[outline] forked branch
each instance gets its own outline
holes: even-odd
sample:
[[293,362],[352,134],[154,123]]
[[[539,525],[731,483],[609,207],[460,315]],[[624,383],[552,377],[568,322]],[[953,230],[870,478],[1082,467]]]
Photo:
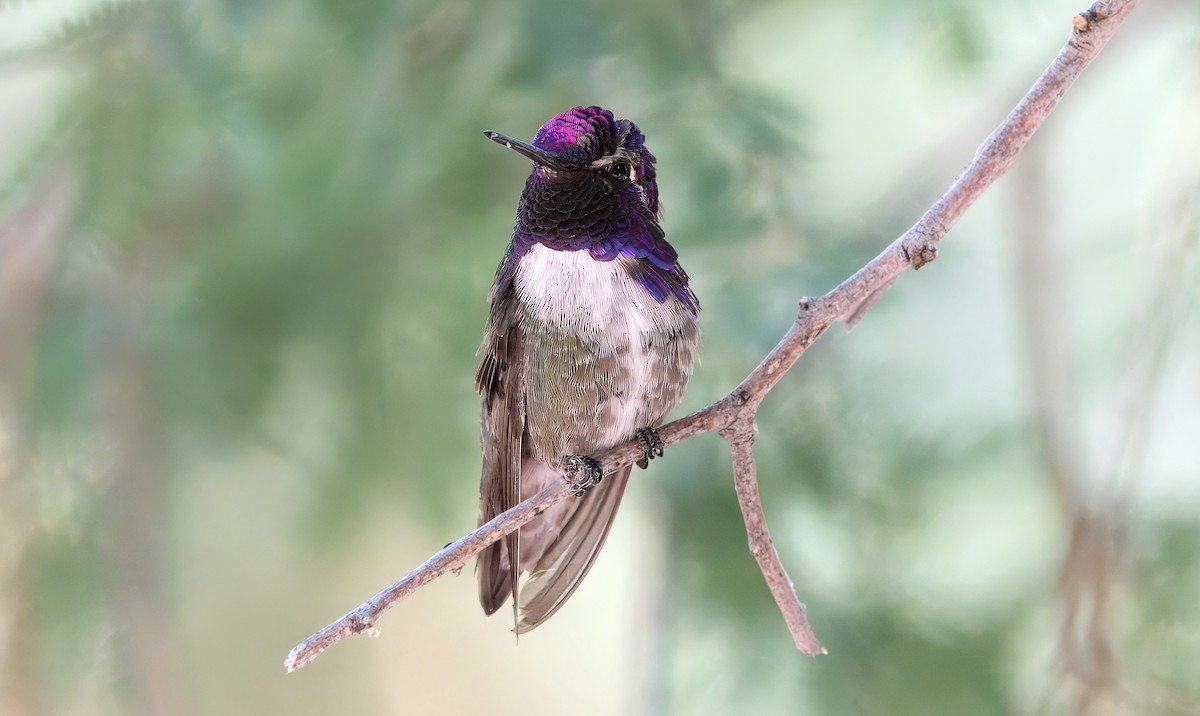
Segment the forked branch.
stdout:
[[[916,224],[852,276],[824,296],[815,299],[801,298],[798,317],[781,341],[738,387],[718,402],[658,429],[667,447],[704,432],[717,430],[730,445],[737,494],[747,525],[750,546],[781,609],[798,649],[812,657],[826,652],[808,623],[805,613],[771,543],[758,494],[753,450],[756,409],[782,376],[829,327],[840,320],[849,327],[858,322],[907,267],[918,269],[936,258],[940,240],[974,201],[1006,170],[1084,68],[1103,47],[1139,0],[1101,0],[1073,18],[1073,31],[1067,43],[1008,116],[979,147],[972,161],[946,192]],[[438,552],[428,561],[351,612],[309,637],[291,651],[285,663],[288,672],[300,668],[333,644],[352,634],[374,631],[383,612],[420,587],[448,571],[457,571],[485,547],[526,524],[554,503],[573,498],[565,480],[547,488]],[[595,457],[608,474],[635,463],[642,453],[635,439]]]

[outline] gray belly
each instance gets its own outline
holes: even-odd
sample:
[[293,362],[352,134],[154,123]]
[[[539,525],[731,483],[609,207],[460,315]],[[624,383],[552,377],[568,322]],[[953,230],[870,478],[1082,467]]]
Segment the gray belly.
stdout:
[[631,438],[638,427],[656,427],[681,399],[690,376],[697,342],[696,320],[674,296],[661,305],[630,277],[620,261],[598,262],[585,252],[559,252],[537,246],[523,259],[516,275],[518,317],[525,331],[525,383],[526,422],[531,456],[555,465],[566,454],[590,455]]

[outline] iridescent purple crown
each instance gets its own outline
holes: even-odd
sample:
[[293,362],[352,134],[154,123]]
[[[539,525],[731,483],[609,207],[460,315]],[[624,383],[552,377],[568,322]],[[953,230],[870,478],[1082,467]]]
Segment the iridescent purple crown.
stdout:
[[573,163],[586,164],[614,151],[622,145],[630,149],[641,149],[644,145],[644,136],[630,120],[617,120],[610,111],[597,106],[584,107],[577,106],[552,118],[539,129],[533,142],[536,147],[557,154]]

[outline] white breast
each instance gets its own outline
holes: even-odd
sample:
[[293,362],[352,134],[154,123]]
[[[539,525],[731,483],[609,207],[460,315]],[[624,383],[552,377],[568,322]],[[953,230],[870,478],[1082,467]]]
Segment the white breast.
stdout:
[[522,258],[515,274],[515,284],[518,300],[535,320],[572,326],[586,341],[598,344],[603,350],[628,352],[628,380],[622,395],[612,397],[605,405],[604,430],[607,444],[614,444],[631,436],[637,428],[645,427],[663,416],[646,414],[651,395],[660,392],[653,371],[661,357],[656,350],[647,347],[646,335],[655,332],[677,332],[692,317],[673,295],[661,304],[631,276],[620,258],[608,262],[595,260],[586,250],[559,251],[537,244]]
[[593,329],[617,337],[613,332],[629,331],[625,337],[632,338],[646,332],[677,327],[683,320],[683,309],[673,297],[661,304],[643,287],[631,278],[622,260],[597,261],[586,250],[572,251],[558,251],[537,243],[520,261],[515,277],[518,299],[541,321],[574,325],[587,334]]

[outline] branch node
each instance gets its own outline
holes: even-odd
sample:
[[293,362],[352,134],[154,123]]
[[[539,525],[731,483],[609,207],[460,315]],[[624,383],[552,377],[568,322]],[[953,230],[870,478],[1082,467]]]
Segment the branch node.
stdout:
[[360,633],[365,632],[372,636],[378,636],[378,631],[375,618],[371,616],[364,616],[356,611],[351,613],[348,619],[350,627],[354,633]]
[[826,311],[826,302],[821,298],[802,297],[799,301],[796,322],[801,327],[809,326],[811,330],[805,335],[809,337],[805,342],[810,345],[827,326],[828,322],[822,322],[822,316]]
[[936,259],[938,255],[937,242],[935,238],[922,234],[918,234],[901,244],[901,249],[906,260],[914,270],[918,270]]
[[729,443],[746,445],[751,447],[755,444],[758,427],[753,415],[743,416],[736,418],[723,428],[718,431],[719,435]]
[[1077,31],[1083,32],[1092,29],[1093,24],[1100,23],[1108,19],[1114,14],[1110,5],[1102,0],[1098,0],[1092,4],[1089,8],[1073,18]]

